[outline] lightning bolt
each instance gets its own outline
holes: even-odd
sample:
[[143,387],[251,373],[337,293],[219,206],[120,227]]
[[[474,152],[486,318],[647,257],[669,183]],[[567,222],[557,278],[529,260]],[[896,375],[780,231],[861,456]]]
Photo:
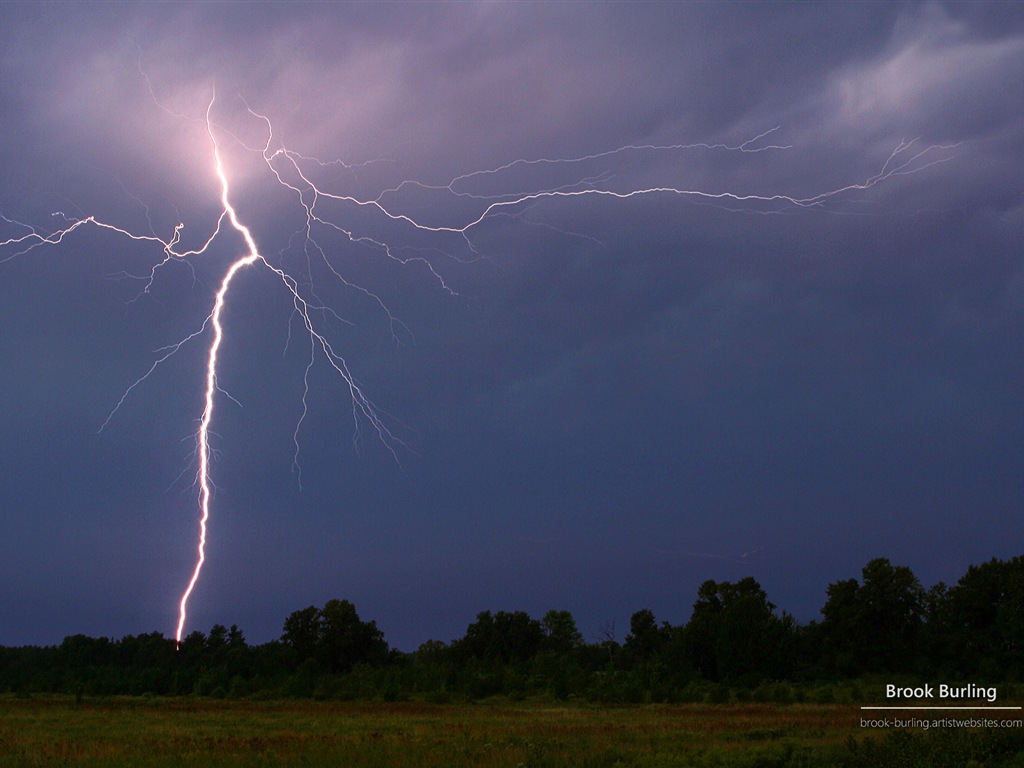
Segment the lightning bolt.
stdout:
[[[205,550],[212,492],[210,469],[211,451],[209,437],[214,411],[215,395],[218,390],[217,379],[218,356],[224,337],[221,315],[233,279],[243,269],[256,263],[265,266],[278,276],[292,295],[293,305],[303,319],[307,331],[315,342],[319,344],[331,364],[347,383],[355,408],[373,424],[379,436],[394,454],[391,444],[393,436],[381,422],[376,410],[354,381],[341,357],[335,354],[329,343],[314,327],[310,317],[309,304],[299,295],[297,282],[283,271],[269,264],[261,254],[251,231],[239,218],[230,200],[230,183],[224,168],[219,145],[213,127],[211,113],[216,96],[209,103],[206,114],[207,133],[212,141],[215,171],[221,190],[220,198],[223,210],[232,228],[242,236],[247,248],[247,253],[230,264],[220,284],[209,319],[213,329],[213,338],[208,351],[206,373],[205,404],[197,434],[199,466],[197,476],[200,493],[199,539],[196,564],[179,604],[179,620],[176,632],[176,641],[180,643],[187,617],[187,603],[198,581],[205,559]],[[305,381],[308,390],[308,366]]]
[[217,370],[218,354],[223,341],[223,327],[221,323],[221,315],[232,280],[239,271],[259,260],[263,261],[250,229],[242,223],[230,201],[230,189],[228,179],[224,169],[219,146],[210,121],[210,115],[215,99],[215,94],[209,105],[206,113],[208,133],[212,141],[216,176],[221,184],[221,203],[232,227],[242,235],[248,249],[248,253],[230,265],[221,282],[210,318],[214,336],[209,348],[206,375],[205,404],[198,431],[200,509],[198,554],[195,568],[179,603],[179,620],[176,632],[176,640],[180,642],[187,617],[187,603],[198,581],[205,559],[205,549],[211,496],[209,432],[214,413],[215,395],[217,388]]
[[[484,179],[500,183],[506,173],[534,168],[582,169],[585,164],[638,155],[700,151],[751,153],[791,150],[789,145],[763,143],[776,127],[739,144],[630,145],[572,158],[517,159],[493,168],[461,174],[440,185],[408,180],[367,198],[332,191],[313,179],[317,171],[337,164],[305,156],[278,143],[270,119],[246,106],[249,115],[265,127],[266,142],[251,148],[232,136],[246,150],[258,154],[275,182],[292,194],[306,217],[302,232],[307,260],[319,259],[336,279],[375,302],[387,317],[395,337],[401,324],[376,293],[345,280],[318,240],[318,230],[344,237],[353,244],[372,249],[402,265],[416,264],[426,269],[443,290],[454,293],[426,255],[403,256],[382,237],[374,237],[343,226],[323,208],[328,205],[346,206],[378,216],[384,224],[429,237],[457,237],[475,258],[482,256],[473,239],[475,228],[497,216],[518,215],[546,200],[594,197],[613,201],[652,196],[671,196],[751,213],[780,214],[805,209],[830,211],[832,202],[868,190],[895,177],[916,173],[952,159],[955,145],[923,144],[917,140],[899,142],[878,170],[865,179],[811,195],[755,194],[731,191],[718,192],[669,186],[614,189],[612,173],[582,174],[556,186],[490,194],[474,193],[465,188]],[[300,282],[262,255],[250,227],[243,223],[232,202],[232,189],[217,133],[232,135],[213,121],[216,92],[205,109],[206,132],[212,145],[213,171],[219,184],[221,210],[211,233],[197,248],[181,249],[182,222],[176,225],[166,241],[153,233],[140,234],[91,216],[73,218],[59,212],[53,215],[61,224],[48,232],[0,213],[0,219],[19,233],[0,241],[0,264],[25,255],[39,247],[58,247],[82,228],[93,227],[159,250],[163,255],[146,276],[143,291],[148,293],[162,266],[204,255],[225,230],[233,230],[245,243],[245,253],[226,266],[210,312],[196,330],[161,351],[148,370],[126,389],[100,428],[101,432],[132,392],[186,344],[212,330],[206,359],[204,405],[196,432],[199,533],[195,565],[180,601],[175,637],[180,642],[188,619],[187,607],[204,567],[213,492],[210,438],[218,392],[218,358],[225,340],[222,316],[235,277],[249,266],[267,268],[280,280],[309,339],[311,352],[303,374],[302,410],[294,431],[294,470],[299,473],[299,434],[307,413],[310,370],[320,355],[341,379],[351,399],[357,445],[361,424],[366,423],[397,461],[401,442],[389,429],[376,405],[364,394],[345,361],[313,321],[314,312],[331,312],[316,296],[310,275],[308,291],[300,290]],[[394,201],[405,188],[454,197],[477,208],[459,221],[429,223],[401,210]],[[156,103],[174,119],[187,118]]]

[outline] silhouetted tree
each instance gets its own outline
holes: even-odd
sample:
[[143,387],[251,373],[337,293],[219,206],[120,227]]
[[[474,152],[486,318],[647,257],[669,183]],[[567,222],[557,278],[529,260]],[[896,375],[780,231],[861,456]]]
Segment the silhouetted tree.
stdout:
[[620,643],[617,640],[616,623],[614,619],[609,619],[604,621],[599,625],[596,638],[596,645],[595,650],[597,653],[587,654],[593,658],[600,658],[607,661],[609,667],[613,665],[617,653],[621,647]]
[[380,664],[386,661],[389,649],[382,633],[374,621],[366,622],[361,621],[353,604],[346,600],[335,600],[327,602],[319,614],[320,626],[319,658],[330,669],[337,671],[348,671],[356,664]]
[[775,605],[769,602],[766,593],[755,579],[747,577],[735,583],[707,581],[701,584],[691,617],[682,635],[692,664],[705,679],[744,683],[784,677],[791,673],[795,649],[795,621],[785,613],[780,617],[775,615]]
[[311,658],[315,655],[321,639],[321,624],[319,610],[314,606],[310,606],[292,613],[285,620],[281,639],[284,644],[293,650],[300,661]]
[[715,681],[719,680],[717,660],[717,641],[720,629],[723,606],[719,591],[719,585],[711,579],[699,586],[697,599],[694,604],[691,616],[684,630],[684,639],[690,662],[704,679]]
[[796,624],[788,614],[774,615],[776,606],[768,601],[766,593],[754,578],[747,577],[734,584],[725,582],[719,586],[723,606],[716,645],[717,667],[722,680],[752,684],[767,679],[779,679],[791,675]]
[[1008,561],[992,560],[979,566],[970,566],[965,574],[946,594],[939,613],[939,632],[945,640],[944,657],[961,675],[978,672],[992,678],[1024,675],[1022,656],[1024,649],[1024,557],[1016,557]]
[[850,676],[855,674],[861,661],[858,644],[858,625],[861,620],[861,611],[858,600],[859,584],[855,578],[829,584],[826,590],[827,600],[821,611],[823,618],[818,634],[821,639],[822,666],[827,670]]
[[476,620],[467,627],[466,635],[456,643],[457,654],[462,658],[472,658],[504,662],[521,662],[529,659],[536,654],[545,638],[544,630],[540,622],[533,619],[523,611],[509,612],[501,611],[492,615],[490,611],[485,611],[478,614]]
[[666,635],[659,626],[652,611],[647,608],[634,613],[630,620],[630,631],[625,638],[624,649],[631,661],[650,661],[661,649]]
[[822,628],[827,650],[834,654],[837,671],[847,675],[877,672],[911,671],[915,666],[925,610],[925,592],[911,570],[905,566],[893,567],[887,559],[878,558],[869,562],[862,570],[861,584],[851,579],[831,584],[828,589],[828,600],[822,610],[823,617]]
[[322,610],[310,606],[289,615],[284,624],[282,642],[294,651],[299,664],[312,660],[335,672],[348,671],[355,665],[363,663],[376,664],[386,661],[389,650],[382,633],[374,621],[366,622],[361,621],[354,605],[348,601],[335,599],[327,602]]
[[108,638],[95,639],[82,634],[78,634],[64,638],[59,648],[59,659],[62,666],[69,669],[78,669],[103,666],[110,663],[113,659],[116,648]]
[[583,638],[577,627],[575,620],[569,611],[549,610],[541,621],[544,636],[543,647],[559,656],[567,656],[580,647],[583,643]]

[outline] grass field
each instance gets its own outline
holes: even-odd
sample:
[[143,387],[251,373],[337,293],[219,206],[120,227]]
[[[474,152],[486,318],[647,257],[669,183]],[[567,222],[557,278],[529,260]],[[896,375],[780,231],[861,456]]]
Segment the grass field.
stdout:
[[449,767],[586,766],[590,768],[663,768],[694,766],[834,766],[849,750],[848,738],[869,738],[859,727],[860,710],[848,705],[699,704],[672,706],[596,707],[504,702],[462,705],[220,701],[196,699],[124,698],[81,701],[58,697],[22,699],[6,696],[0,699],[0,766],[312,766]]

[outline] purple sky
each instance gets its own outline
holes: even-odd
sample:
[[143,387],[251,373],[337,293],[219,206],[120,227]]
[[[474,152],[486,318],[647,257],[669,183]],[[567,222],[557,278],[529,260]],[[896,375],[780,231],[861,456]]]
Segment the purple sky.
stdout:
[[[333,311],[315,313],[320,327],[404,442],[395,460],[364,423],[357,441],[348,391],[320,358],[313,368],[300,437],[301,489],[292,465],[309,345],[280,281],[265,267],[242,274],[229,294],[215,428],[214,498],[206,567],[191,601],[187,630],[237,623],[254,643],[278,637],[288,612],[337,597],[350,600],[401,649],[460,636],[479,610],[571,610],[588,640],[610,619],[624,636],[631,612],[647,607],[672,624],[687,621],[700,582],[755,576],[775,603],[804,622],[816,617],[829,582],[852,577],[874,556],[910,566],[925,585],[957,579],[970,563],[1019,555],[1024,534],[1024,260],[1024,15],[1017,4],[144,4],[0,4],[0,242],[87,216],[166,241],[181,221],[183,243],[195,247],[213,231],[220,202],[204,115],[210,102],[238,210],[267,258]],[[206,254],[159,269],[148,293],[142,291],[161,248],[83,226],[57,246],[0,250],[0,644],[50,644],[77,632],[100,636],[175,631],[178,600],[193,566],[197,529],[194,452],[209,334],[194,339],[130,394],[101,434],[108,413],[165,348],[201,328],[226,265],[245,252],[241,238],[227,231]],[[389,244],[395,257],[319,224],[312,232],[325,257],[305,244],[305,211],[261,159],[267,128],[245,106],[271,119],[276,147],[339,164],[303,166],[323,190],[368,201],[406,180],[420,182],[379,198],[391,210],[431,226],[465,226],[496,197],[553,189],[627,191],[661,187],[705,193],[807,198],[871,179],[905,141],[896,163],[940,144],[888,179],[810,207],[675,194],[544,198],[497,211],[463,237],[417,231],[365,207],[322,202],[317,213],[358,236]],[[519,164],[500,172],[452,180],[520,160],[593,157],[581,162]],[[775,127],[747,150],[664,148],[695,143],[736,147]]]

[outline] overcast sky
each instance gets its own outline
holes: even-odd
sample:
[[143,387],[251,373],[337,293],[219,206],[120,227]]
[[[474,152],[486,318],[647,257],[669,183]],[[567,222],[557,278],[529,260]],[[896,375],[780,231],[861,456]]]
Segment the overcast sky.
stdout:
[[[289,273],[316,310],[311,315],[397,438],[385,445],[365,419],[356,424],[346,384],[316,356],[292,465],[311,345],[281,279],[260,265],[239,274],[228,293],[213,431],[213,497],[206,564],[191,600],[187,631],[238,623],[252,643],[277,638],[290,611],[347,598],[400,649],[461,636],[480,610],[572,611],[588,641],[610,620],[623,639],[631,612],[650,607],[660,621],[686,622],[700,582],[756,577],[772,601],[804,622],[817,617],[829,582],[852,577],[874,556],[912,567],[924,585],[956,581],[969,564],[1019,555],[1024,534],[1024,191],[1024,15],[1019,4],[868,3],[790,4],[55,4],[0,2],[0,242],[50,232],[85,216],[167,242],[181,222],[181,248],[197,248],[214,230],[221,207],[206,109],[232,185],[232,202],[270,264]],[[241,236],[225,228],[205,254],[162,265],[162,248],[87,224],[50,247],[0,247],[0,645],[58,643],[66,635],[174,634],[178,601],[194,564],[198,527],[195,450],[210,332],[200,333],[116,404],[169,346],[202,329],[226,266],[246,252]],[[542,191],[664,192],[545,196],[495,209],[464,235],[418,229],[375,208],[320,198],[308,241],[305,212],[294,169],[264,161],[263,147],[299,153],[302,172],[323,192],[379,203],[425,227],[463,228],[495,203]],[[840,189],[814,206],[792,204]]]

